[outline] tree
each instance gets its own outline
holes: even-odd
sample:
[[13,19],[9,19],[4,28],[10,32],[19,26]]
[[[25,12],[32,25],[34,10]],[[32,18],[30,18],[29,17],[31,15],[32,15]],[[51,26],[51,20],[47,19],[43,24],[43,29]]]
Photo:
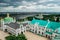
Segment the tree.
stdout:
[[18,36],[12,35],[6,37],[5,36],[6,40],[27,40],[27,39],[24,34],[19,34]]
[[17,36],[17,40],[27,40],[27,39],[24,34],[20,34]]
[[16,38],[16,36],[12,35],[6,37],[5,36],[6,40],[15,40]]
[[59,16],[56,21],[57,22],[59,22]]

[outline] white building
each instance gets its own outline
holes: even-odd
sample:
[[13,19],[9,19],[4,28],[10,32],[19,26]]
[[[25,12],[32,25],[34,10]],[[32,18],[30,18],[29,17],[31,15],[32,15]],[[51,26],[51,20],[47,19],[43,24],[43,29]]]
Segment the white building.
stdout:
[[8,32],[14,35],[17,35],[25,32],[26,31],[26,27],[24,26],[28,25],[26,23],[20,24],[17,22],[16,21],[16,20],[11,17],[10,18],[8,13],[6,18],[5,16],[5,18],[0,20],[0,29],[6,32]]
[[34,16],[39,19],[43,19],[43,14],[40,14],[37,16]]
[[30,29],[28,30],[34,33],[39,35],[44,36],[51,39],[56,37],[56,36],[60,34],[60,29],[57,28],[60,28],[60,23],[56,22],[54,22],[47,20],[49,21],[44,20],[40,20],[34,19],[30,22],[29,27]]
[[40,20],[34,19],[31,21],[20,22],[22,23],[15,22],[17,21],[11,17],[10,18],[8,13],[7,16],[7,17],[3,19],[0,20],[0,29],[4,31],[6,31],[14,35],[17,35],[25,32],[26,31],[30,31],[34,33],[48,38],[53,39],[59,35],[60,35],[60,23],[58,22],[49,21],[48,19],[48,21],[44,20]]

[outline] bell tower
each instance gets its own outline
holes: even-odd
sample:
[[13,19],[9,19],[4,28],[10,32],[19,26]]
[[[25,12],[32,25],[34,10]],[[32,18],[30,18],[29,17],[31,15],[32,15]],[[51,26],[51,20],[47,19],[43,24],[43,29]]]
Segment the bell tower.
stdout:
[[16,22],[16,18],[14,16],[14,22]]
[[9,17],[9,13],[7,13],[7,17]]

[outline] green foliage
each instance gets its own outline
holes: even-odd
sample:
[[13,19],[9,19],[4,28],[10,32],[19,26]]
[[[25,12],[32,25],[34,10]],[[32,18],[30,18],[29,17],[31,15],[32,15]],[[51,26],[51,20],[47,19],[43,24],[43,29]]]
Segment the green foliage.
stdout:
[[6,37],[5,36],[6,40],[15,40],[16,36],[12,35]]
[[57,22],[59,22],[59,16],[56,21]]
[[44,18],[42,19],[47,20],[49,19],[51,21],[55,21],[55,18],[53,17],[57,17],[56,23],[57,22],[59,22],[59,17],[58,19],[59,15],[44,15]]
[[6,37],[5,36],[6,40],[27,40],[27,39],[24,34],[19,34],[18,36],[12,35]]
[[22,22],[25,20],[23,19],[19,19],[16,21]]
[[32,21],[33,17],[28,17],[26,18],[30,21]]

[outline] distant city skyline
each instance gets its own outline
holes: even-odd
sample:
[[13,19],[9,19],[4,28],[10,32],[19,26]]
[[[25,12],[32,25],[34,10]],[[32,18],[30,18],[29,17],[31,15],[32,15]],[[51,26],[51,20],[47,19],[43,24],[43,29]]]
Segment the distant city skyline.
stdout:
[[0,12],[60,12],[60,0],[0,0]]

